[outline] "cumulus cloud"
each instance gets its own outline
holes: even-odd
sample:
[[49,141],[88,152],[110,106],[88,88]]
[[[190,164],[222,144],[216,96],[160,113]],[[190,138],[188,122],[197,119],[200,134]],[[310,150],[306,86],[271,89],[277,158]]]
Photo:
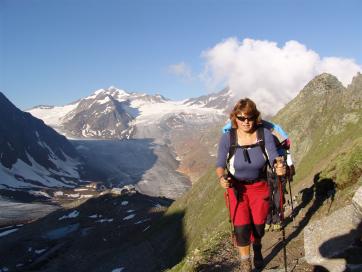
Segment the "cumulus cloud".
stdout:
[[241,41],[235,38],[230,38],[203,52],[202,55],[206,62],[202,78],[210,89],[226,85],[230,87],[236,97],[240,98],[245,97],[249,97],[255,100],[262,111],[266,114],[274,114],[288,102],[297,95],[302,88],[312,79],[317,75],[326,72],[335,75],[345,86],[349,84],[352,78],[358,71],[362,71],[362,67],[356,63],[353,59],[330,57],[321,58],[317,53],[297,41],[292,40],[287,42],[280,48],[276,42],[248,39]]
[[191,69],[186,63],[182,62],[181,63],[175,64],[173,64],[168,67],[168,71],[169,73],[180,77],[187,80],[191,80],[192,78],[192,73]]

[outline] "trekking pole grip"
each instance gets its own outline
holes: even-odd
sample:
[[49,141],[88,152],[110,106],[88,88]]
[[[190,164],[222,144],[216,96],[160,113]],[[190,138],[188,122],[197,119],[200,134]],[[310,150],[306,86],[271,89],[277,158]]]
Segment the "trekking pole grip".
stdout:
[[278,177],[281,177],[286,175],[286,167],[285,162],[283,157],[277,157],[275,160],[274,166],[275,170],[275,174],[276,173]]

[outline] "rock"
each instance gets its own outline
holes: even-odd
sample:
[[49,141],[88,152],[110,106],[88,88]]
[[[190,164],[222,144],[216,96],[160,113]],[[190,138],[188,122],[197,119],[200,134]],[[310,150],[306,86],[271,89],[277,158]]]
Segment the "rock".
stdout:
[[310,264],[323,266],[332,271],[344,271],[346,268],[346,261],[343,259],[329,260],[334,256],[340,254],[352,241],[339,241],[338,245],[332,248],[328,248],[327,252],[323,252],[323,255],[319,250],[322,244],[336,237],[343,235],[348,234],[351,229],[353,229],[352,218],[353,207],[350,205],[335,212],[329,216],[323,219],[310,224],[304,229],[304,245],[306,261]]
[[111,191],[112,194],[116,195],[120,195],[133,194],[137,192],[135,188],[135,186],[131,185],[126,185],[121,188],[113,188]]
[[126,193],[127,191],[126,189],[120,188],[114,188],[111,190],[111,194],[118,195],[122,195]]
[[362,259],[352,257],[352,252],[357,252],[362,249],[356,246],[356,240],[361,239],[362,205],[362,186],[357,191],[353,198],[353,204],[347,206],[336,211],[329,216],[308,225],[304,230],[304,241],[305,257],[307,262],[312,265],[324,266],[329,271],[344,271],[347,269],[354,272],[356,267],[361,267],[362,263]]

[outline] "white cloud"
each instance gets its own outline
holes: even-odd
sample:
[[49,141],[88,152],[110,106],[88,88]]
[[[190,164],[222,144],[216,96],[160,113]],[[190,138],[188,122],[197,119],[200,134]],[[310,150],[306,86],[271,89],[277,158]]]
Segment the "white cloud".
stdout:
[[274,114],[288,102],[297,95],[302,88],[312,79],[317,75],[326,72],[333,74],[345,85],[349,84],[352,78],[358,71],[362,71],[362,67],[354,62],[354,60],[334,57],[321,58],[318,53],[306,48],[306,46],[296,41],[287,41],[283,47],[279,47],[276,42],[246,39],[240,42],[237,38],[230,38],[203,52],[202,55],[206,62],[202,78],[205,81],[209,88],[213,88],[227,85],[231,88],[235,96],[239,98],[245,97],[249,97],[256,101],[262,112],[266,114]]
[[190,80],[192,79],[192,73],[191,69],[186,63],[182,62],[181,63],[175,64],[170,65],[168,68],[168,72],[171,74],[181,77],[185,79]]

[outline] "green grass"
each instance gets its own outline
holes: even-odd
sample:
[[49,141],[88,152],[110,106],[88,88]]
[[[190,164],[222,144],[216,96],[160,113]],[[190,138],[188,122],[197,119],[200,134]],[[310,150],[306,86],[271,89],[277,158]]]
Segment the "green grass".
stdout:
[[166,213],[165,216],[185,210],[185,215],[183,219],[183,226],[184,236],[186,240],[186,256],[178,265],[167,271],[193,271],[194,268],[201,260],[206,258],[206,254],[214,248],[229,230],[230,226],[228,220],[228,215],[224,199],[223,190],[218,183],[214,169],[210,169],[198,182],[194,184],[191,190],[182,197],[173,203]]
[[350,143],[351,144],[347,149],[335,156],[325,169],[321,172],[320,177],[331,178],[336,182],[338,189],[343,189],[357,183],[362,173],[362,138],[360,138]]
[[227,213],[223,194],[223,190],[218,183],[213,169],[210,169],[198,182],[193,185],[192,189],[181,198],[176,201],[169,209],[166,214],[176,212],[174,211],[185,209],[184,227],[185,235],[188,241],[187,244],[187,249],[192,250],[198,247],[208,238],[209,234],[214,232],[216,230],[227,228]]
[[[303,158],[298,165],[298,169],[296,177],[297,181],[302,179],[309,175],[316,165],[322,161],[332,159],[337,154],[347,149],[347,150],[354,144],[352,144],[360,135],[361,131],[355,126],[348,126],[344,131],[339,134],[329,138],[321,137],[317,137],[309,151],[305,154]],[[317,139],[321,138],[321,142]]]

